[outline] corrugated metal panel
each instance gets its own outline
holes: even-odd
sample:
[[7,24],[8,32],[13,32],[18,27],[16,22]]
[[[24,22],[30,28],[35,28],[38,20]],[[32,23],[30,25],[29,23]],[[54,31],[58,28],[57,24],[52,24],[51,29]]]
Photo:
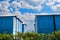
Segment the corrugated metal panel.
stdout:
[[36,22],[37,32],[40,33],[47,33],[45,34],[52,33],[55,29],[55,31],[60,30],[60,15],[54,15],[50,16],[52,15],[48,15],[40,16],[42,15],[37,15],[35,20]]
[[38,33],[45,33],[46,34],[54,32],[54,25],[53,20],[53,16],[36,16],[36,21],[37,19],[36,25],[37,23],[37,29]]
[[59,30],[60,30],[60,16],[55,16],[55,21],[56,27],[56,31]]
[[5,33],[3,32],[8,33],[10,33],[8,34],[13,33],[13,29],[12,31],[13,28],[13,17],[0,17],[0,33]]

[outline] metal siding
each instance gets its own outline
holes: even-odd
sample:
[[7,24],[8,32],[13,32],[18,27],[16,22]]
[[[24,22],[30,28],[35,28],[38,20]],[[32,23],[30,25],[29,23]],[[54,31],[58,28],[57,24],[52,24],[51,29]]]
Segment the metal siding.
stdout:
[[6,33],[10,34],[13,33],[13,17],[0,17],[0,33]]
[[36,20],[37,24],[36,22],[37,26],[38,30],[37,29],[38,33],[46,33],[44,34],[52,33],[54,30],[54,25],[53,20],[53,16],[48,16],[44,15],[46,16],[36,16]]
[[22,24],[22,33],[24,33],[24,24]]
[[22,25],[21,21],[20,21],[16,18],[14,17],[13,21],[15,21],[13,23],[14,27],[13,25],[14,29],[13,27],[13,33],[14,35],[18,33],[16,32],[22,32]]
[[55,16],[55,20],[56,26],[56,31],[60,30],[60,16]]
[[19,32],[22,32],[22,24],[19,20]]
[[19,32],[19,20],[17,20],[17,32]]
[[17,20],[17,33],[18,31],[18,18]]
[[13,34],[15,35],[17,31],[16,26],[17,28],[17,20],[14,16],[13,21]]

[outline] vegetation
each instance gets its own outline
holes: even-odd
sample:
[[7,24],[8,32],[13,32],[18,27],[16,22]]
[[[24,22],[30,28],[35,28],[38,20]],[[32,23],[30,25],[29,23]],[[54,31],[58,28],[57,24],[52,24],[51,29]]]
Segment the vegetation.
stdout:
[[[26,40],[60,40],[60,30],[58,31],[56,31],[54,35],[54,33],[50,34],[40,34],[32,32],[32,33],[27,32],[23,34],[18,32],[17,35],[9,34],[3,33],[5,34],[0,34],[0,40],[21,40],[19,39],[23,40],[21,39]],[[15,38],[14,39],[14,37],[15,37]]]

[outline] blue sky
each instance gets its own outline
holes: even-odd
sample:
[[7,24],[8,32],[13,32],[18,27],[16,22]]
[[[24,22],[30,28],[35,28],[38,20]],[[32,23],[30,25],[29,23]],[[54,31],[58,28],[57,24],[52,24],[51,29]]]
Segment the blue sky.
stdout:
[[[35,26],[32,24],[36,23],[34,22],[35,18],[35,14],[43,14],[41,13],[46,14],[44,13],[48,14],[51,13],[49,14],[56,13],[60,13],[60,0],[0,0],[0,13],[3,13],[3,10],[5,14],[5,12],[12,13],[18,13],[23,17],[19,17],[25,21],[23,22],[26,22],[29,26],[29,27],[33,26],[31,27]],[[27,19],[26,20],[26,18],[27,18]]]

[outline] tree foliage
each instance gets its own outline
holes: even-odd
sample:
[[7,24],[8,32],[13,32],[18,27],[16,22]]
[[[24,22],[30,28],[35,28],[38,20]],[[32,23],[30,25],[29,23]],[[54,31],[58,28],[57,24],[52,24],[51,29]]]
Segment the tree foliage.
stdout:
[[[54,33],[50,34],[42,34],[44,33],[40,34],[33,32],[32,33],[28,32],[27,32],[23,34],[19,32],[18,31],[17,35],[9,34],[3,33],[5,34],[0,34],[0,40],[15,40],[19,39],[20,40],[20,39],[27,40],[60,40],[60,30],[58,31],[56,31],[54,35]],[[15,36],[17,39],[14,39]]]

